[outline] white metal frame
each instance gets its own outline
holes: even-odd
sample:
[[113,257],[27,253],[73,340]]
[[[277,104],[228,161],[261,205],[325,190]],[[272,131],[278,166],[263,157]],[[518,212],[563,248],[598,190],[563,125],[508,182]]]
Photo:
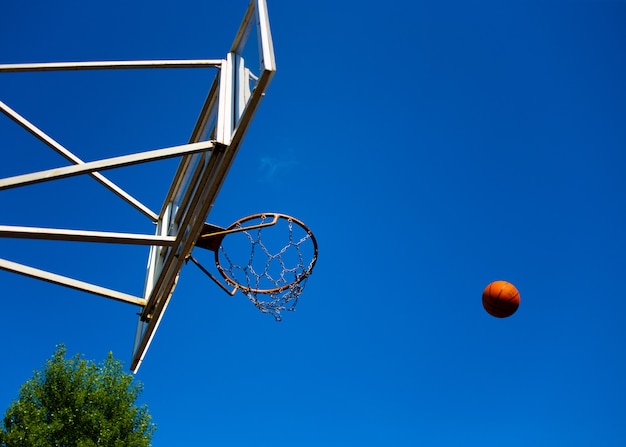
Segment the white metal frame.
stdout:
[[[88,174],[153,221],[159,219],[157,214],[103,175],[100,171],[195,153],[209,152],[215,149],[216,145],[215,141],[205,141],[110,158],[86,163],[73,153],[0,100],[0,111],[41,141],[74,164],[68,166],[0,179],[0,191],[84,174]],[[140,245],[172,245],[170,238],[124,233],[114,233],[0,225],[0,238],[20,238],[44,240],[60,240],[80,242],[93,242]],[[178,68],[201,67],[221,68],[222,61],[143,61],[68,63],[11,64],[0,64],[0,72],[49,71],[95,69],[135,68]],[[8,271],[120,301],[143,306],[148,302],[144,297],[137,297],[115,290],[105,288],[89,283],[0,258],[0,269]]]
[[[34,136],[68,160],[73,165],[0,179],[0,191],[7,189],[79,175],[89,175],[154,222],[157,230],[154,235],[0,225],[0,238],[18,238],[142,245],[150,246],[150,250],[143,297],[138,297],[0,258],[0,269],[142,307],[136,334],[131,370],[137,373],[174,290],[183,264],[193,249],[259,103],[276,69],[266,0],[251,0],[231,48],[225,59],[74,62],[19,64],[0,64],[0,72],[131,69],[212,68],[218,71],[188,144],[89,162],[85,162],[0,100],[0,111]],[[100,171],[172,157],[182,157],[161,211],[157,214],[103,175]],[[261,71],[254,75],[245,65],[242,54],[248,36],[256,26]],[[250,79],[256,80],[256,87],[250,90]]]

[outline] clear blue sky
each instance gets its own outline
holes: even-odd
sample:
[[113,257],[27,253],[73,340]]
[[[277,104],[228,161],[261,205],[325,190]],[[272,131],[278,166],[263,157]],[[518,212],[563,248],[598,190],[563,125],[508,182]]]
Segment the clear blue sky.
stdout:
[[[137,377],[146,385],[141,401],[147,403],[157,425],[154,447],[179,445],[218,446],[626,446],[626,326],[624,322],[626,143],[626,5],[624,1],[434,2],[389,0],[385,2],[268,0],[278,70],[209,219],[220,226],[259,211],[279,211],[299,217],[313,229],[320,243],[320,259],[296,310],[279,323],[259,312],[241,295],[228,297],[191,265],[184,269],[172,302]],[[0,6],[0,63],[126,59],[224,58],[248,1],[115,1],[3,2]],[[214,72],[188,71],[0,74],[0,98],[85,160],[184,143],[188,138]],[[1,291],[0,326],[4,335],[0,395],[2,412],[15,397],[21,384],[49,358],[58,342],[99,362],[110,351],[129,364],[137,308],[0,271]],[[153,231],[146,219],[89,178],[77,178],[2,193],[0,223],[120,231]],[[139,248],[0,240],[0,256],[140,295],[147,253]],[[65,165],[65,161],[6,118],[0,117],[1,177]],[[109,177],[157,210],[177,163],[163,161],[152,166],[111,171]],[[511,319],[490,318],[481,307],[482,288],[497,278],[509,280],[519,288],[523,303]]]

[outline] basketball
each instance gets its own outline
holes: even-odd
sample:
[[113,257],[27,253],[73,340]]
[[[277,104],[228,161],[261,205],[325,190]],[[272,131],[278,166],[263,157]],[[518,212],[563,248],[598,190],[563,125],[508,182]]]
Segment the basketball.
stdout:
[[491,315],[498,318],[505,318],[514,314],[518,309],[520,302],[520,295],[515,286],[508,282],[504,281],[496,281],[489,284],[485,289],[482,296],[482,301],[484,309]]

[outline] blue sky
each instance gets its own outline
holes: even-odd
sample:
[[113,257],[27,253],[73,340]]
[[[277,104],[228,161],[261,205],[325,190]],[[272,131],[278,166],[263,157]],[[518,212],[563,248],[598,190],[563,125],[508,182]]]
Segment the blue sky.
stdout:
[[[259,312],[241,295],[230,298],[192,266],[187,266],[138,377],[146,385],[142,397],[158,426],[153,445],[261,446],[623,446],[626,442],[625,416],[626,376],[624,311],[626,152],[626,4],[622,1],[453,2],[389,1],[385,2],[268,0],[278,69],[209,219],[220,226],[260,211],[278,211],[299,217],[314,230],[320,245],[320,259],[296,310],[279,323]],[[0,98],[85,160],[186,143],[214,73],[212,71],[164,71],[0,74]],[[0,63],[94,60],[220,58],[226,55],[248,1],[113,2],[4,2],[0,7]],[[49,358],[58,342],[99,362],[110,351],[129,364],[137,308],[0,271],[3,288],[0,321],[4,334],[0,405],[5,410],[24,381]],[[82,177],[2,192],[0,223],[120,231],[153,231],[150,222],[91,179]],[[48,242],[0,240],[0,256],[140,295],[143,285],[147,249]],[[65,161],[5,117],[0,117],[1,177],[66,165]],[[109,172],[108,176],[154,209],[159,208],[177,162],[167,161]],[[497,278],[513,282],[521,292],[521,309],[509,319],[491,318],[481,307],[482,288]]]

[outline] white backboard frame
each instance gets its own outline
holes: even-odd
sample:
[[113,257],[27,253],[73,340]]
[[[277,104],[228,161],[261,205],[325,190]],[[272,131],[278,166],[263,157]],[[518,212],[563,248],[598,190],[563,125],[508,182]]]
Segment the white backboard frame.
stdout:
[[[182,160],[159,216],[157,224],[157,234],[164,237],[177,237],[174,246],[152,246],[147,271],[144,298],[147,304],[140,315],[135,340],[131,370],[136,373],[141,365],[174,291],[183,265],[200,236],[211,209],[227,175],[254,114],[276,70],[275,60],[266,0],[251,1],[231,47],[214,82],[190,139],[190,143],[214,138],[218,148],[208,153],[185,156]],[[260,72],[254,74],[246,64],[243,54],[250,33],[256,29]],[[256,79],[256,85],[250,89],[250,81]]]

